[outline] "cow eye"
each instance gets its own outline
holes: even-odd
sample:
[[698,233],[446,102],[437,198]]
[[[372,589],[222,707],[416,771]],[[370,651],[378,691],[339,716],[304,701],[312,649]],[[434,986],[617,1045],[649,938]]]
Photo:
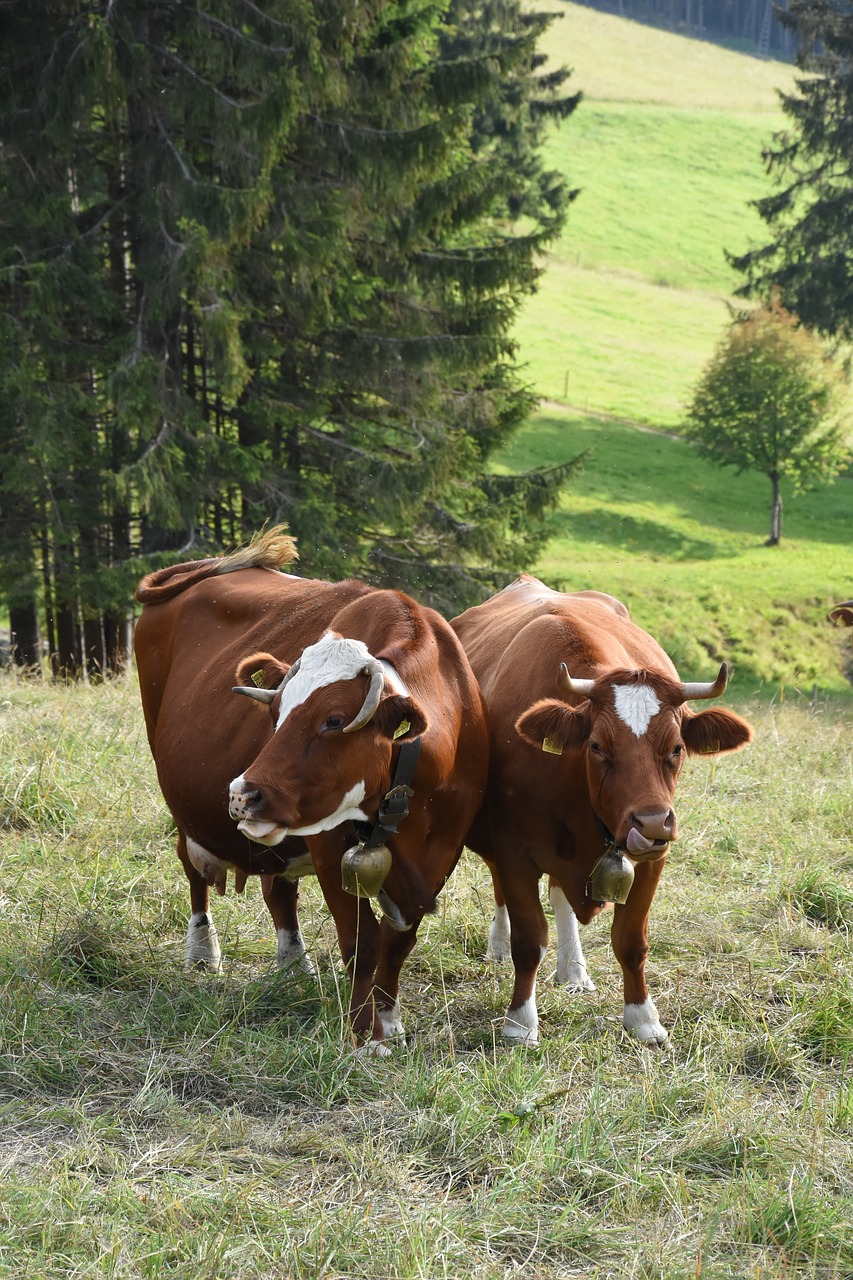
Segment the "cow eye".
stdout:
[[684,752],[684,744],[679,743],[672,750],[669,757],[673,762],[677,762],[682,756]]
[[325,721],[322,726],[321,732],[334,731],[339,730],[345,725],[345,717],[341,715],[330,715]]
[[605,753],[599,743],[591,740],[589,744],[591,753],[602,759],[605,757]]

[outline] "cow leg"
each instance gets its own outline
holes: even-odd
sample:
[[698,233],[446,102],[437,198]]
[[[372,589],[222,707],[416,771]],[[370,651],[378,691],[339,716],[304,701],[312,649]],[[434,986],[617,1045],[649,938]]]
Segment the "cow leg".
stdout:
[[399,998],[399,979],[402,966],[415,945],[419,920],[415,921],[409,929],[404,932],[393,929],[384,919],[380,924],[380,957],[375,979],[375,998],[378,1015],[383,1027],[385,1039],[405,1046],[405,1034],[402,1022]]
[[339,850],[328,859],[320,858],[312,847],[312,854],[324,898],[335,922],[342,959],[351,983],[349,1015],[352,1031],[361,1052],[382,1055],[390,1052],[384,1041],[384,1030],[374,995],[374,976],[379,958],[380,942],[380,928],[367,899],[355,897],[341,888],[341,855]]
[[299,926],[297,913],[298,893],[298,883],[279,876],[261,876],[263,896],[275,926],[277,941],[277,965],[283,969],[293,967],[306,974],[313,976],[316,971],[306,950]]
[[511,956],[510,933],[510,921],[505,899],[496,868],[491,862],[486,862],[492,878],[495,907],[490,929],[485,960],[491,963],[503,963],[509,961]]
[[660,1045],[667,1040],[667,1032],[660,1022],[657,1010],[650,996],[645,979],[645,963],[648,952],[647,934],[649,909],[662,873],[665,859],[638,865],[627,903],[615,905],[611,936],[613,950],[622,968],[624,983],[624,1004],[623,1027],[643,1044]]
[[554,914],[557,939],[557,955],[556,978],[557,984],[568,984],[571,991],[594,991],[596,988],[589,976],[581,945],[577,918],[569,903],[563,890],[553,878],[549,878],[549,898]]
[[547,925],[539,898],[538,878],[532,870],[530,876],[513,876],[512,880],[506,883],[506,896],[511,928],[511,951],[515,974],[513,994],[504,1021],[503,1034],[506,1038],[532,1046],[538,1044],[538,1014],[536,1002],[536,975],[547,946]]
[[184,967],[186,971],[199,970],[218,972],[221,966],[221,953],[217,932],[209,907],[209,885],[189,860],[184,832],[178,831],[177,852],[188,881],[190,890],[191,912],[188,926]]

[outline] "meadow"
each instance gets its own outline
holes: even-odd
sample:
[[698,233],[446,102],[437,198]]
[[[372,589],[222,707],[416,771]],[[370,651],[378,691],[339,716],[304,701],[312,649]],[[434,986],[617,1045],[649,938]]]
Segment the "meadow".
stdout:
[[483,962],[491,911],[487,871],[472,854],[463,858],[403,973],[402,996],[409,1045],[383,1060],[357,1058],[346,1039],[346,991],[330,919],[314,882],[303,881],[302,922],[317,978],[274,971],[274,940],[257,884],[213,901],[225,959],[221,977],[186,976],[181,970],[189,900],[149,755],[134,677],[91,688],[33,685],[6,671],[0,685],[0,1277],[48,1280],[298,1280],[525,1276],[539,1280],[845,1277],[853,1273],[853,983],[849,961],[853,744],[836,701],[740,703],[758,734],[753,746],[731,758],[689,761],[677,797],[682,832],[652,911],[649,981],[671,1041],[659,1052],[642,1049],[621,1030],[621,979],[609,949],[607,915],[584,930],[584,947],[597,991],[579,997],[553,985],[553,936],[540,983],[541,1048],[508,1048],[499,1034],[511,976]]
[[764,227],[750,202],[771,190],[761,151],[785,124],[777,95],[794,87],[795,69],[569,4],[547,34],[551,61],[572,68],[571,86],[585,93],[580,106],[548,141],[547,161],[579,189],[560,241],[552,248],[538,293],[526,304],[516,329],[520,358],[542,401],[537,415],[499,459],[505,470],[544,466],[585,454],[584,473],[570,483],[549,525],[549,541],[533,570],[551,584],[569,590],[594,586],[625,599],[635,620],[661,638],[688,679],[725,657],[736,667],[735,686],[740,692],[810,695],[815,686],[842,694],[850,689],[849,645],[826,624],[828,608],[853,591],[853,478],[849,470],[833,484],[797,496],[786,486],[783,543],[768,549],[770,482],[766,477],[705,464],[677,435],[693,388],[729,324],[738,278],[724,256],[764,242]]

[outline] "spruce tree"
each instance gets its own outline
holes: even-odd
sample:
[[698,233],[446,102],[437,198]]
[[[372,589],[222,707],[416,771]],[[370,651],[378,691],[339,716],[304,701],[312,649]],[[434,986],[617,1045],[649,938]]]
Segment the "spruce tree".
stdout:
[[22,627],[32,623],[36,587],[44,634],[57,670],[71,674],[120,666],[127,601],[141,571],[165,560],[223,547],[269,520],[288,519],[300,542],[303,571],[336,577],[359,573],[455,609],[524,564],[542,537],[538,519],[573,464],[518,478],[493,476],[488,458],[524,419],[534,401],[515,366],[511,328],[517,307],[541,270],[541,251],[561,225],[570,193],[537,160],[541,130],[549,117],[568,114],[576,99],[561,96],[564,74],[540,75],[535,45],[543,20],[523,16],[517,4],[447,7],[431,0],[323,4],[282,0],[262,8],[243,0],[177,6],[162,0],[48,0],[37,11],[17,2],[3,8],[0,36],[0,337],[0,531],[5,547],[0,586]]
[[853,6],[845,0],[792,0],[789,12],[779,14],[780,20],[796,33],[798,45],[797,65],[807,74],[797,80],[797,93],[782,95],[782,106],[791,123],[790,129],[775,136],[773,145],[765,151],[765,160],[778,188],[773,194],[754,202],[772,237],[770,242],[730,261],[747,277],[740,294],[768,299],[775,295],[808,326],[848,342],[853,336],[853,80]]

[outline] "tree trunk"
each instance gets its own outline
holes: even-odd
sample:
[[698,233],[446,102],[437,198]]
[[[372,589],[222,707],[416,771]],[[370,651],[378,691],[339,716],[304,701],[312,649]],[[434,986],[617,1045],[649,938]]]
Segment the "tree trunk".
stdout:
[[12,662],[18,667],[36,668],[40,660],[40,644],[38,611],[35,599],[23,605],[9,605],[10,633],[10,645]]
[[779,474],[776,470],[770,473],[772,487],[772,495],[770,534],[766,545],[771,546],[778,545],[781,539],[782,527],[782,500]]

